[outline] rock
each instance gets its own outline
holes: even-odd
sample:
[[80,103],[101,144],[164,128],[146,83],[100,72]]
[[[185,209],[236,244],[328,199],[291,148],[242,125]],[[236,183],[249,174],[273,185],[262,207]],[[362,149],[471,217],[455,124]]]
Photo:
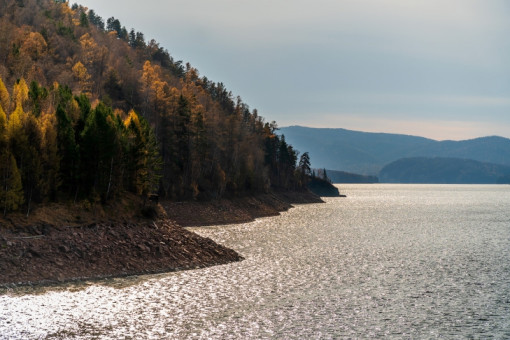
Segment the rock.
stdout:
[[30,248],[28,252],[30,253],[28,254],[31,254],[37,257],[41,257],[41,256],[40,252],[32,248]]

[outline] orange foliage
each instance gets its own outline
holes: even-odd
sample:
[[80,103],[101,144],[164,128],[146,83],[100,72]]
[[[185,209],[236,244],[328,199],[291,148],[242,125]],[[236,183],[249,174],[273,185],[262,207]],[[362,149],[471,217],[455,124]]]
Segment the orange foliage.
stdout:
[[77,62],[72,68],[73,75],[75,78],[79,83],[81,92],[89,93],[91,88],[91,77],[88,72],[87,68],[80,62]]
[[40,33],[36,32],[29,32],[25,37],[23,41],[20,49],[21,53],[24,53],[30,56],[33,60],[37,60],[46,53],[47,48],[47,44],[44,38]]

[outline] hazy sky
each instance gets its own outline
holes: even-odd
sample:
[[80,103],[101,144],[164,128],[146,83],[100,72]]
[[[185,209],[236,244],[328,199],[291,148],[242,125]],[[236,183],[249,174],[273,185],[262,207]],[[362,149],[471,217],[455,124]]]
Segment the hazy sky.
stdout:
[[129,30],[133,28],[144,33],[147,40],[156,39],[175,59],[190,63],[211,80],[221,82],[269,121],[276,120],[280,126],[300,125],[412,134],[438,139],[464,139],[488,135],[510,136],[510,1],[504,0],[253,0],[108,0],[84,0],[77,3],[93,9],[105,19],[114,15]]

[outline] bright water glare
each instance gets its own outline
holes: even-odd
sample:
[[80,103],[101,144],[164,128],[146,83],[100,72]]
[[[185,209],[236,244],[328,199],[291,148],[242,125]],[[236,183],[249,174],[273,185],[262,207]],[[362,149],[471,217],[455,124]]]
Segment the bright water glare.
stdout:
[[343,185],[339,188],[348,198],[327,198],[325,204],[299,205],[277,217],[263,218],[248,224],[195,228],[191,230],[236,250],[247,259],[241,262],[198,270],[43,288],[21,288],[4,292],[0,297],[0,339],[58,339],[62,338],[91,339],[259,339],[424,338],[510,338],[510,186],[398,185]]

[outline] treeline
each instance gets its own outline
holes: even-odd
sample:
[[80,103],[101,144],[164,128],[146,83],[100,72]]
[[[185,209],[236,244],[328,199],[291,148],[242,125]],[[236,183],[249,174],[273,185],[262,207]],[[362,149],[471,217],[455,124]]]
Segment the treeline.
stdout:
[[23,78],[13,86],[12,98],[0,78],[0,202],[3,213],[20,208],[25,203],[28,215],[33,200],[37,202],[88,198],[95,201],[104,201],[125,190],[141,195],[145,195],[158,189],[161,164],[158,145],[155,136],[145,119],[132,110],[127,114],[115,112],[101,101],[92,109],[89,99],[84,95],[74,96],[68,87],[56,85],[48,90],[33,81],[29,88]]
[[[276,122],[268,123],[238,97],[234,97],[221,83],[211,82],[188,64],[184,66],[153,40],[146,42],[142,33],[127,29],[115,18],[104,20],[92,11],[77,5],[70,7],[61,1],[23,0],[0,0],[0,77],[5,80],[0,88],[2,113],[0,119],[2,185],[0,199],[4,212],[24,206],[29,212],[32,202],[77,199],[108,200],[127,190],[142,195],[157,193],[169,199],[204,199],[268,190],[272,187],[292,189],[304,187],[310,171],[308,154],[304,153],[297,165],[298,152],[276,133]],[[14,84],[9,90],[4,84]]]

